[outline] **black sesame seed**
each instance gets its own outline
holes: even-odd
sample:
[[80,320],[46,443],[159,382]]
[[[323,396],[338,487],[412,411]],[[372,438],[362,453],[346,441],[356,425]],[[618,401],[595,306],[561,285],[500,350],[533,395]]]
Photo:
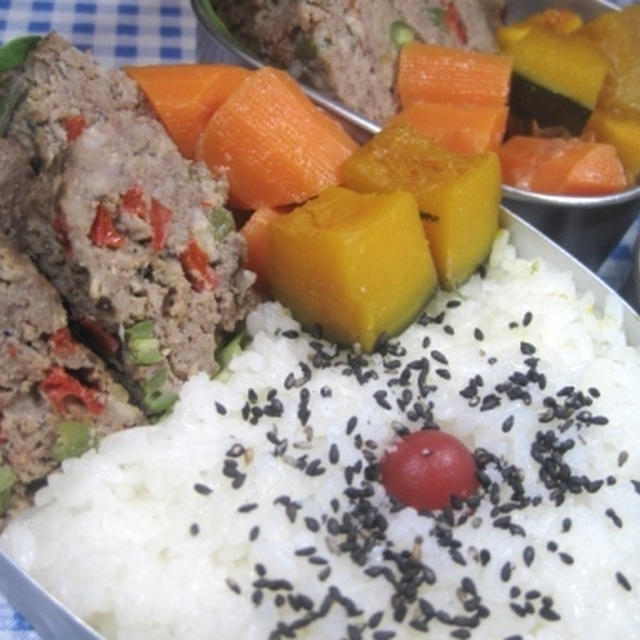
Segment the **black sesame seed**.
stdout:
[[320,530],[320,524],[317,519],[316,519],[312,517],[308,516],[303,519],[308,530],[312,532],[316,532]]
[[563,532],[567,532],[571,529],[572,523],[571,519],[567,517],[563,519],[562,524],[562,530]]
[[535,557],[535,549],[531,546],[526,546],[523,551],[523,559],[527,567],[530,567]]
[[396,633],[393,631],[384,631],[374,631],[373,636],[373,640],[390,640],[396,637]]
[[316,553],[316,547],[314,546],[309,546],[307,547],[299,548],[294,552],[296,556],[310,556]]
[[605,515],[610,518],[615,525],[616,527],[621,528],[623,527],[623,522],[622,520],[617,514],[613,508],[609,508],[605,510]]
[[260,532],[260,528],[257,524],[251,528],[251,529],[249,533],[249,539],[251,542],[255,541],[258,537]]
[[512,576],[513,565],[508,561],[503,564],[503,565],[500,571],[500,577],[503,582],[508,582]]
[[444,325],[443,329],[446,334],[450,335],[454,335],[455,331],[453,327],[450,325]]
[[557,621],[561,619],[560,615],[548,606],[544,606],[539,609],[539,615],[546,620],[551,621]]
[[556,552],[558,550],[558,546],[556,542],[552,540],[550,540],[546,545],[548,550],[552,552]]
[[347,435],[351,435],[357,424],[357,417],[355,416],[351,416],[347,422],[346,429],[346,433]]
[[536,351],[536,350],[535,346],[530,343],[523,341],[520,344],[520,350],[523,355],[527,355],[528,356],[533,355]]
[[442,378],[447,380],[451,379],[451,375],[449,371],[449,370],[442,368],[439,368],[435,369],[436,376],[437,375]]
[[198,535],[198,534],[200,530],[199,525],[196,523],[192,523],[194,524],[191,524],[189,529],[190,535],[194,536]]
[[209,495],[214,491],[209,487],[201,483],[195,483],[193,486],[194,490],[201,495]]
[[526,327],[530,324],[533,318],[532,312],[528,311],[524,314],[522,321],[522,325]]
[[228,577],[225,581],[227,585],[234,593],[239,594],[241,593],[241,589],[237,582],[232,578]]
[[512,428],[515,420],[513,415],[510,415],[504,420],[502,424],[501,429],[504,433],[508,433]]
[[238,512],[243,513],[248,513],[254,510],[258,507],[258,503],[248,503],[238,507]]
[[219,402],[216,401],[214,405],[218,414],[223,415],[224,415],[228,412],[227,411],[226,407]]
[[340,455],[339,454],[339,450],[338,446],[334,443],[332,443],[329,450],[329,463],[334,464],[338,463]]
[[373,396],[377,403],[381,408],[389,410],[392,408],[390,404],[387,399],[387,390],[379,390],[374,392]]
[[627,591],[631,591],[632,589],[631,585],[628,580],[622,572],[618,571],[615,575],[616,580],[620,586],[624,588]]
[[331,573],[331,568],[330,566],[326,566],[319,572],[317,577],[319,581],[323,582],[328,579]]
[[263,592],[260,590],[254,590],[252,593],[251,599],[253,603],[257,606],[260,605],[263,599]]

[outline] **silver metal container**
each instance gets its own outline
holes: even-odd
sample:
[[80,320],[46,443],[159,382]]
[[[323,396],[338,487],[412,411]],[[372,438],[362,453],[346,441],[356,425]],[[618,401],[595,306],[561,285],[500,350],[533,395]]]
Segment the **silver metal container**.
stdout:
[[[505,185],[503,189],[503,203],[519,216],[533,225],[576,257],[591,270],[597,270],[621,239],[640,212],[640,185],[612,195],[589,197],[560,196],[530,192]],[[200,61],[222,61],[257,68],[264,64],[252,52],[245,48],[228,32],[212,10],[208,0],[190,0],[198,20],[197,43],[197,56]],[[548,8],[565,8],[575,11],[587,20],[609,10],[618,10],[619,6],[606,0],[507,0],[505,22],[511,23]],[[301,86],[317,104],[340,119],[349,133],[361,143],[380,129],[379,125],[347,108],[333,99],[307,86]]]
[[[101,636],[61,604],[25,573],[5,554],[0,549],[0,589],[5,595],[9,602],[27,618],[44,640],[72,639],[76,640],[102,640]],[[583,292],[587,290],[593,292],[596,306],[602,309],[608,296],[618,295],[562,248],[552,242],[536,229],[504,208],[501,213],[501,225],[510,230],[510,240],[523,258],[532,259],[539,256],[563,271],[571,271],[578,291]],[[629,343],[640,349],[640,317],[629,304],[621,300],[623,311],[623,325]]]

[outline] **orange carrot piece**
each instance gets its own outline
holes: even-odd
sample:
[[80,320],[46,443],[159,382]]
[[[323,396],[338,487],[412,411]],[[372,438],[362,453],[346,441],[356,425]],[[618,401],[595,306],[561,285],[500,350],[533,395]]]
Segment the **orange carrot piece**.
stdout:
[[403,123],[408,124],[427,137],[449,150],[460,153],[482,153],[489,150],[497,152],[502,142],[506,126],[508,111],[507,106],[494,106],[469,104],[416,102],[401,111],[389,121],[388,125]]
[[221,64],[183,64],[173,65],[129,66],[124,68],[127,74],[138,83],[162,123],[180,151],[186,158],[193,159],[197,142],[212,114],[227,98],[231,93],[251,72],[241,67]]
[[456,49],[449,47],[424,43],[413,42],[404,45],[400,52],[396,82],[396,87],[403,109],[418,101],[464,103],[501,106],[506,104],[509,90],[512,67],[512,59],[506,55]]
[[269,256],[268,227],[271,221],[285,213],[272,208],[263,207],[254,211],[240,230],[246,242],[247,248],[247,255],[245,263],[245,267],[256,274],[257,278],[256,283],[257,289],[266,294],[271,290],[268,276],[269,264]]
[[205,162],[214,174],[226,173],[229,180],[229,197],[232,205],[249,210],[303,202],[326,187],[338,184],[341,166],[357,146],[338,123],[317,108],[288,73],[265,66],[251,74],[229,97],[212,116],[204,132],[195,156]]
[[503,145],[499,152],[501,163],[503,181],[507,184],[532,191],[565,195],[600,195],[620,191],[628,186],[623,166],[613,145],[602,143],[584,141],[577,138],[566,139],[556,138],[541,138],[525,136],[514,136]]

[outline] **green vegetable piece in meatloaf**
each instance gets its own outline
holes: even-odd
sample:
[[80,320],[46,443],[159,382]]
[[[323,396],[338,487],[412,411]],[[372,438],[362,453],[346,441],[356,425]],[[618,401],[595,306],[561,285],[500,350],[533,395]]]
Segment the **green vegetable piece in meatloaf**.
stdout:
[[154,374],[143,386],[143,403],[146,415],[151,422],[155,422],[170,412],[178,397],[174,392],[167,391],[163,388],[168,379],[168,372],[163,369]]
[[0,73],[11,70],[21,65],[25,60],[29,52],[36,47],[42,37],[35,35],[25,36],[13,39],[0,47]]
[[390,36],[395,48],[399,50],[406,44],[415,40],[415,30],[402,20],[396,20],[391,24],[390,31]]
[[0,94],[0,137],[4,136],[11,122],[13,115],[19,104],[25,96],[27,92],[27,88],[20,77],[17,76],[7,81]]
[[80,456],[92,447],[95,443],[95,439],[92,424],[88,422],[69,420],[65,420],[59,424],[57,438],[51,451],[51,457],[58,461]]
[[16,475],[5,465],[0,465],[0,516],[5,512],[9,505],[12,487],[17,479]]
[[221,241],[228,235],[236,230],[235,220],[232,213],[224,207],[219,207],[212,210],[209,215],[210,222],[213,229],[213,236],[216,241]]
[[310,37],[301,37],[295,45],[294,54],[295,58],[304,62],[314,61],[318,55],[318,48],[315,42]]
[[160,351],[160,342],[154,335],[154,326],[152,320],[146,319],[135,324],[129,327],[125,330],[125,338],[127,346],[135,363],[140,365],[153,364],[162,361],[163,357]]
[[216,351],[215,359],[221,369],[212,378],[221,381],[225,381],[229,375],[228,366],[235,356],[243,352],[248,340],[248,334],[244,326],[225,344]]

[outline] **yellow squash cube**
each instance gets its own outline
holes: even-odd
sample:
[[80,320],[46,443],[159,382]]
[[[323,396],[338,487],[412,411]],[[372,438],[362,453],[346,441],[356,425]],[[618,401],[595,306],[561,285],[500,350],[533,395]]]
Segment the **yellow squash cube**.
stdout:
[[580,32],[591,40],[610,63],[610,71],[605,80],[603,89],[598,99],[598,107],[620,116],[640,118],[640,4],[633,4],[618,11],[609,11],[588,22]]
[[640,118],[635,118],[613,115],[598,107],[592,114],[585,128],[585,134],[592,134],[597,141],[613,144],[632,184],[640,180]]
[[344,178],[346,186],[361,192],[384,192],[400,189],[410,191],[415,196],[441,284],[444,288],[452,289],[465,281],[488,256],[498,225],[501,184],[500,166],[497,155],[492,152],[480,154],[460,154],[448,151],[404,124],[384,129],[354,153],[344,165]]
[[396,334],[413,321],[437,287],[437,276],[422,227],[416,202],[411,194],[401,191],[385,194],[361,194],[342,187],[331,187],[316,198],[273,221],[268,228],[271,262],[268,270],[274,296],[291,309],[297,319],[306,327],[320,326],[326,337],[344,344],[359,343],[365,351],[371,351],[382,334]]

